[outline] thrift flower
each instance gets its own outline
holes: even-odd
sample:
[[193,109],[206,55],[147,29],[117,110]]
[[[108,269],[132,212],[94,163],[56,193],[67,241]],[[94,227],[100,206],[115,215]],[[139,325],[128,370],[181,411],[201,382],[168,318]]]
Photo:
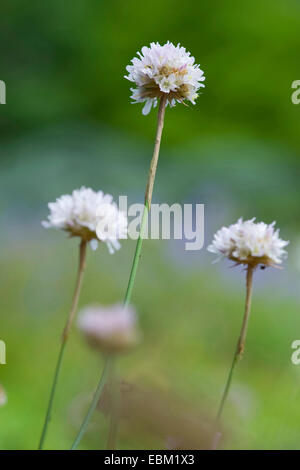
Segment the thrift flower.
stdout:
[[246,264],[250,266],[255,267],[260,264],[264,266],[273,266],[282,263],[282,260],[287,257],[287,253],[283,248],[290,243],[279,238],[279,230],[274,228],[275,222],[269,225],[262,222],[255,223],[255,218],[245,221],[241,218],[237,223],[226,227],[222,227],[214,236],[212,244],[208,246],[208,251],[219,254],[230,259],[238,264]]
[[138,87],[130,89],[133,93],[131,97],[136,103],[146,102],[142,112],[146,116],[150,111],[153,104],[154,108],[159,100],[164,94],[167,98],[167,104],[173,107],[177,102],[190,101],[193,105],[198,95],[198,90],[204,86],[203,82],[205,78],[202,71],[199,66],[195,64],[195,60],[186,49],[179,44],[175,47],[172,43],[168,42],[162,46],[158,43],[152,42],[149,47],[143,47],[140,54],[138,51],[139,58],[132,59],[132,65],[128,65],[126,69],[129,75],[124,77],[134,83]]
[[258,265],[267,266],[275,266],[281,263],[288,253],[283,249],[289,242],[283,240],[279,238],[279,230],[274,228],[275,222],[269,225],[262,222],[255,223],[255,218],[245,221],[241,218],[237,223],[226,227],[222,227],[214,236],[212,244],[208,246],[208,251],[219,254],[224,257],[226,257],[238,264],[242,264],[246,265],[246,293],[244,314],[241,329],[233,359],[219,407],[215,422],[214,433],[214,438],[212,444],[212,448],[216,449],[220,438],[220,433],[218,430],[219,423],[229,392],[234,372],[236,365],[243,355],[245,348],[248,326],[250,317],[253,285],[253,274]]
[[89,188],[82,187],[73,191],[71,195],[63,195],[54,202],[47,204],[50,210],[50,214],[47,221],[43,221],[42,224],[45,228],[54,228],[61,229],[69,233],[70,237],[80,237],[83,241],[90,242],[91,248],[96,249],[99,241],[106,242],[110,253],[114,253],[114,251],[120,249],[119,238],[125,238],[127,231],[127,219],[125,214],[119,210],[111,195],[105,194],[101,191],[96,192]]
[[97,349],[109,353],[121,352],[137,344],[139,337],[137,326],[137,320],[135,311],[131,306],[125,307],[121,304],[117,304],[109,307],[104,307],[97,305],[88,307],[84,309],[79,317],[78,326],[90,344]]
[[[148,213],[150,211],[164,123],[165,112],[167,104],[174,106],[176,101],[181,102],[188,100],[194,103],[198,95],[197,92],[202,85],[204,79],[202,70],[194,64],[194,60],[186,50],[178,45],[177,48],[169,42],[163,46],[152,43],[149,48],[144,47],[138,58],[134,58],[127,68],[129,74],[126,78],[137,85],[137,89],[132,89],[134,102],[145,102],[142,114],[148,114],[151,108],[159,103],[157,117],[157,126],[154,147],[145,192],[145,204],[139,233],[123,306],[119,305],[108,310],[100,307],[89,308],[79,321],[79,326],[92,344],[107,353],[105,364],[91,404],[71,449],[77,448],[86,430],[101,394],[111,362],[110,352],[117,352],[135,344],[138,336],[134,312],[128,306],[130,302],[140,258]],[[107,449],[115,449],[116,431],[117,427],[114,417],[112,416]]]

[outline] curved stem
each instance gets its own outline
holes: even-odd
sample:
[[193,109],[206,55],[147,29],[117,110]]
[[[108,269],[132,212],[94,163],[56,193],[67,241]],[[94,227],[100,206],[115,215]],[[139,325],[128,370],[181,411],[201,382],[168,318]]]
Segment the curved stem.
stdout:
[[78,446],[82,438],[85,433],[91,418],[95,410],[99,400],[110,368],[112,359],[111,356],[107,356],[102,374],[101,375],[98,385],[94,394],[93,399],[86,415],[83,421],[77,436],[74,441],[72,445],[71,450],[75,450]]
[[[145,194],[145,205],[142,217],[139,236],[137,242],[127,288],[124,300],[124,306],[126,307],[130,301],[140,259],[145,227],[151,206],[152,196],[158,161],[162,133],[164,121],[166,102],[167,100],[165,95],[160,100],[158,114],[158,118],[155,142],[154,149],[149,171]],[[88,410],[88,415],[84,418],[85,427],[81,433],[77,437],[75,448],[73,443],[72,449],[75,449],[78,445],[87,427],[93,411],[96,407],[93,407],[91,414]],[[101,390],[103,385],[102,376],[97,388]]]
[[227,380],[218,411],[216,419],[216,427],[220,420],[223,410],[229,391],[232,380],[234,370],[237,363],[239,359],[241,359],[245,348],[245,344],[250,314],[251,306],[252,293],[253,275],[253,268],[249,265],[247,269],[246,282],[246,292],[245,311],[242,325],[238,341],[232,363]]
[[44,423],[39,443],[39,450],[43,449],[43,447],[47,432],[49,423],[51,419],[51,415],[57,384],[61,369],[61,366],[67,341],[70,331],[75,314],[77,310],[78,304],[86,261],[86,242],[82,240],[80,244],[79,251],[79,263],[76,282],[75,288],[73,296],[71,308],[68,316],[64,330],[63,329],[62,341],[58,358],[56,366],[52,385],[47,409]]

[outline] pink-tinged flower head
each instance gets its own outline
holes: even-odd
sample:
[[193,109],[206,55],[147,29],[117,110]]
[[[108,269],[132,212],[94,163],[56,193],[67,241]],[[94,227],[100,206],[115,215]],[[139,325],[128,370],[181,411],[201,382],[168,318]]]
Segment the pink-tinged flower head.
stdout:
[[172,43],[168,42],[162,46],[158,43],[151,43],[149,48],[144,46],[141,51],[137,53],[139,57],[132,58],[132,64],[126,67],[129,76],[124,76],[138,87],[130,89],[133,93],[131,97],[136,103],[145,102],[143,110],[143,114],[147,115],[150,111],[153,104],[155,108],[158,99],[165,95],[170,106],[175,106],[176,102],[183,102],[187,100],[194,104],[198,94],[198,90],[204,86],[203,82],[205,78],[202,71],[199,66],[195,64],[195,60],[186,49],[179,44],[175,47]]
[[52,228],[61,229],[69,233],[70,237],[80,237],[81,239],[90,243],[93,249],[97,248],[98,240],[106,243],[110,253],[114,253],[114,251],[120,249],[119,238],[126,238],[127,230],[127,218],[125,214],[119,210],[111,195],[105,194],[101,191],[96,192],[89,188],[82,187],[73,191],[71,195],[63,195],[54,202],[48,204],[50,211],[47,221],[43,221],[42,224],[45,228]]
[[125,307],[121,304],[117,304],[107,307],[97,305],[86,307],[79,316],[78,326],[90,344],[97,349],[109,353],[115,353],[124,351],[136,345],[139,339],[139,332],[137,326],[137,318],[135,310],[131,306]]
[[247,264],[254,267],[258,265],[269,266],[274,266],[281,263],[287,257],[287,253],[283,248],[290,243],[279,238],[279,230],[274,228],[275,222],[269,225],[262,222],[254,223],[255,219],[244,221],[240,218],[237,223],[226,227],[222,227],[214,236],[212,244],[208,246],[208,251],[215,253],[228,258],[238,264]]

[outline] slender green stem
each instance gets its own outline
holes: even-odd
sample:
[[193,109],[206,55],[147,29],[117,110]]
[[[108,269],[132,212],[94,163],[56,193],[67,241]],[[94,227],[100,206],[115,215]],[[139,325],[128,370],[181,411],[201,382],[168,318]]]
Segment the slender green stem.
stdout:
[[115,450],[117,445],[117,438],[119,415],[119,406],[120,396],[116,373],[116,366],[115,361],[111,369],[110,374],[111,385],[110,402],[110,422],[109,433],[107,443],[107,450]]
[[72,305],[69,313],[63,333],[63,341],[67,341],[71,328],[77,310],[80,293],[82,285],[83,277],[86,265],[86,255],[87,241],[82,240],[79,247],[79,263],[77,277],[76,284],[72,301]]
[[232,363],[227,380],[218,411],[216,419],[216,423],[219,423],[224,406],[226,400],[228,395],[232,379],[235,366],[238,361],[238,357],[235,353],[233,359]]
[[253,279],[253,272],[254,268],[249,265],[247,269],[246,282],[246,292],[245,311],[242,325],[240,334],[234,355],[232,363],[227,380],[218,411],[216,419],[216,429],[218,425],[224,408],[224,407],[229,391],[232,380],[234,370],[237,363],[242,357],[244,351],[247,331],[248,327],[249,320],[251,307],[252,289]]
[[51,417],[52,409],[56,390],[57,384],[61,369],[62,362],[66,345],[74,317],[77,310],[79,298],[81,290],[83,277],[86,261],[86,242],[82,240],[80,244],[79,251],[79,263],[78,267],[77,278],[70,311],[66,322],[62,337],[62,341],[58,358],[56,366],[47,409],[44,423],[39,443],[38,449],[42,451]]
[[[145,205],[142,217],[139,236],[137,243],[130,274],[127,288],[124,301],[125,308],[130,303],[133,288],[137,272],[139,261],[140,260],[145,228],[151,206],[152,197],[155,178],[159,155],[160,146],[165,114],[166,101],[166,96],[164,96],[160,99],[156,135],[154,149],[149,171],[145,195]],[[73,443],[72,449],[75,449],[78,445],[87,427],[95,407],[89,409],[88,413],[84,419],[85,427],[76,440],[76,447]],[[100,386],[100,394],[105,378],[102,382],[102,375],[97,388],[97,391]],[[113,439],[116,440],[116,427],[111,430],[114,434]]]
[[51,419],[51,414],[55,393],[57,383],[61,368],[62,361],[65,349],[66,343],[65,341],[61,343],[61,345],[60,350],[55,370],[54,378],[51,389],[49,401],[45,419],[45,421],[40,439],[39,446],[39,450],[42,450],[47,431],[48,425]]
[[140,259],[145,229],[148,218],[148,214],[150,210],[151,206],[154,185],[160,149],[161,138],[164,124],[164,120],[166,103],[166,98],[164,95],[160,101],[158,113],[157,129],[153,154],[150,165],[145,194],[145,204],[141,222],[139,237],[137,241],[136,248],[134,256],[125,297],[124,304],[126,307],[130,301]]
[[126,293],[124,302],[124,306],[127,307],[130,301],[135,280],[139,262],[141,255],[142,246],[145,227],[148,219],[148,204],[146,201],[142,216],[139,237],[137,241],[134,257],[129,279]]
[[75,450],[78,446],[82,438],[85,433],[88,426],[91,418],[95,410],[101,395],[103,388],[105,384],[108,373],[111,366],[112,360],[112,356],[107,356],[105,362],[104,368],[102,373],[100,379],[93,397],[93,399],[86,415],[83,421],[77,436],[74,441],[72,445],[71,450]]

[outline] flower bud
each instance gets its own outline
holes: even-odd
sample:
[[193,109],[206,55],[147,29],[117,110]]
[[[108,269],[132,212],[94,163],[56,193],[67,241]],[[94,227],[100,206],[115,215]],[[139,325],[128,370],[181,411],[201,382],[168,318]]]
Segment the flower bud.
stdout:
[[116,305],[105,307],[98,305],[86,307],[79,316],[78,327],[82,332],[91,346],[105,353],[121,353],[133,347],[138,343],[140,336],[137,326],[136,313],[132,306],[124,307],[121,303]]

